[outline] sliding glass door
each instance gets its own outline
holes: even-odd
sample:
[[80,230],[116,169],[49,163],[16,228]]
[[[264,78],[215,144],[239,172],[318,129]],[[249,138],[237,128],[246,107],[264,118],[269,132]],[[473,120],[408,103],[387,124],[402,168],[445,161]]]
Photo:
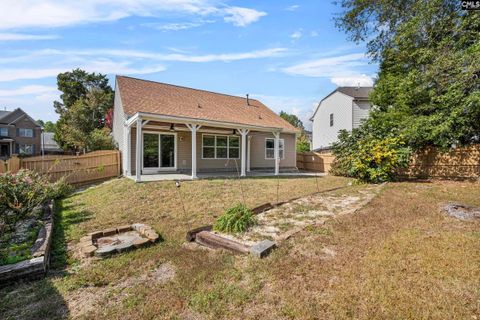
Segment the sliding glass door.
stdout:
[[167,133],[145,132],[143,134],[143,173],[151,173],[163,170],[176,169],[176,133]]

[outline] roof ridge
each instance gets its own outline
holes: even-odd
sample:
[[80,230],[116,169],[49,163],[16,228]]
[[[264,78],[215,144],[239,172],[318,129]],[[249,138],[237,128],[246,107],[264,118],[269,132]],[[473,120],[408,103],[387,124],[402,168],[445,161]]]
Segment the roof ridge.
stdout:
[[[117,79],[119,77],[128,78],[141,81],[150,82],[152,83],[166,85],[180,88],[187,89],[215,94],[231,97],[243,99],[247,99],[248,98],[219,92],[195,88],[184,86],[157,81],[152,80],[144,79],[128,76],[120,75],[116,75]],[[249,100],[257,101],[257,102],[261,103],[260,101],[254,98],[249,98]]]

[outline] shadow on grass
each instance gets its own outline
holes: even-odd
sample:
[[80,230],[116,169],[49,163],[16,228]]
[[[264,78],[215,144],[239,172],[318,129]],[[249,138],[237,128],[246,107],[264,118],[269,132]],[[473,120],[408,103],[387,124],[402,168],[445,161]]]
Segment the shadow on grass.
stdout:
[[62,200],[57,200],[56,202],[54,218],[54,226],[52,244],[51,258],[50,265],[51,269],[58,271],[65,269],[68,263],[67,243],[66,232],[75,225],[85,221],[90,220],[93,216],[92,212],[85,210],[79,210],[77,211],[73,205],[66,204],[66,199]]

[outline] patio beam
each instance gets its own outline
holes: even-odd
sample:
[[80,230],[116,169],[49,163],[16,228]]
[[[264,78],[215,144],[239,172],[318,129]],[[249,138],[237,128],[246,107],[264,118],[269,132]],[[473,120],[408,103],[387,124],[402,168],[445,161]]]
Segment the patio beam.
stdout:
[[138,117],[136,123],[136,176],[135,181],[140,183],[141,179],[141,162],[142,146],[142,121],[141,117]]
[[280,163],[279,154],[279,150],[280,136],[280,132],[273,132],[274,138],[275,138],[274,143],[274,152],[275,170],[275,175],[279,175],[279,161]]
[[246,142],[249,131],[248,129],[243,128],[237,130],[241,135],[241,176],[246,176]]
[[192,144],[191,142],[192,150],[192,162],[191,166],[192,172],[192,179],[197,179],[197,155],[196,140],[197,132],[201,127],[201,125],[193,124],[185,124],[190,130],[192,134]]

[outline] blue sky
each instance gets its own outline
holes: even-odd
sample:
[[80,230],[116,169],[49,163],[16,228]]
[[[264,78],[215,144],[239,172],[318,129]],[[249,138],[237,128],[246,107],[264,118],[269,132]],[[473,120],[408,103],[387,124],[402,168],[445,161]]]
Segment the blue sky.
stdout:
[[119,74],[242,96],[247,93],[261,100],[275,111],[284,110],[297,115],[309,126],[308,119],[319,100],[339,85],[370,85],[378,67],[368,62],[363,44],[357,45],[347,40],[346,35],[335,28],[333,18],[340,9],[328,1],[226,1],[204,0],[84,0],[80,1],[38,0],[2,0],[0,4],[0,108],[14,109],[19,106],[36,119],[57,120],[52,103],[60,95],[56,88],[56,75],[77,67],[106,74],[114,86],[114,75]]

